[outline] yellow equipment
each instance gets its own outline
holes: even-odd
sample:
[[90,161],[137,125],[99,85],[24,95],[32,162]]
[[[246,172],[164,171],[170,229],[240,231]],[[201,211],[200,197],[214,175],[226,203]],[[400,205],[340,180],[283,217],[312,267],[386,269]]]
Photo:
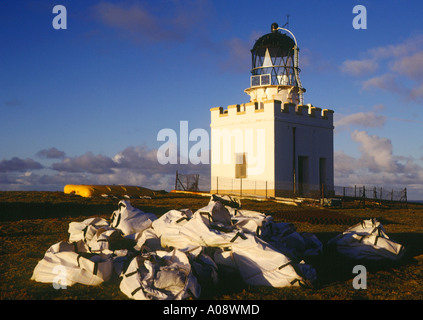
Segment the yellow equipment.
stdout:
[[155,195],[153,191],[147,188],[136,186],[109,185],[108,185],[66,185],[64,188],[64,194],[74,194],[79,195],[83,197],[108,196],[125,196],[132,197],[151,196]]

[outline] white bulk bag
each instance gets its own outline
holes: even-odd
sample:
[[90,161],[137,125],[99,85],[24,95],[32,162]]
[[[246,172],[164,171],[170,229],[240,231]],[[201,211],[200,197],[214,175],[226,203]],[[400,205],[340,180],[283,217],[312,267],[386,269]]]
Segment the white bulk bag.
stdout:
[[182,237],[194,245],[205,247],[226,247],[230,245],[232,240],[239,232],[230,226],[226,226],[222,224],[217,224],[212,221],[208,212],[197,211],[193,216],[179,231],[179,237]]
[[99,230],[87,244],[90,248],[90,252],[95,253],[113,254],[115,250],[125,249],[129,249],[135,246],[136,241],[130,239],[126,239],[122,236],[122,232],[120,230],[112,229],[110,230],[104,230],[106,231]]
[[118,204],[118,210],[114,211],[110,219],[110,223],[111,227],[121,230],[124,235],[128,235],[130,234],[139,232],[151,227],[152,222],[157,219],[156,215],[149,213],[145,213],[139,209],[135,208],[131,205],[129,201],[125,200],[121,200]]
[[305,232],[301,233],[297,232],[295,226],[291,223],[286,223],[282,222],[278,223],[274,222],[272,217],[267,217],[260,228],[259,237],[267,242],[283,253],[287,255],[292,259],[299,260],[312,256],[316,256],[321,253],[323,249],[323,245],[319,239],[314,234]]
[[81,222],[73,222],[69,223],[68,231],[69,233],[69,242],[73,242],[81,240],[85,241],[86,243],[90,241],[95,234],[96,234],[99,229],[103,231],[111,229],[108,222],[104,219],[99,217],[95,217],[93,218],[88,218]]
[[184,209],[182,210],[171,210],[165,213],[154,221],[153,220],[152,227],[160,238],[165,232],[166,234],[173,233],[178,234],[180,227],[184,225],[188,220],[192,218],[192,211],[188,209]]
[[210,256],[202,252],[195,256],[191,255],[190,262],[193,272],[197,279],[197,280],[201,286],[201,291],[203,292],[208,290],[212,290],[217,285],[219,280],[218,269],[217,265]]
[[196,211],[195,214],[201,213],[200,214],[208,216],[210,223],[217,227],[226,228],[230,229],[233,228],[232,217],[228,208],[224,206],[221,202],[217,201],[218,202],[210,201],[208,205]]
[[310,283],[316,280],[315,270],[310,266],[304,265],[303,268],[308,271],[306,276],[298,274],[299,268],[296,269],[296,264],[282,253],[276,250],[266,242],[253,235],[247,234],[243,234],[235,239],[229,246],[215,253],[214,257],[217,264],[227,268],[237,269],[244,282],[251,285],[258,285],[278,287],[297,286],[301,284]]
[[191,297],[198,298],[201,292],[200,288],[195,277],[191,271],[191,266],[185,253],[175,249],[171,252],[157,250],[158,251],[136,256],[131,262],[122,277],[120,285],[120,290],[127,296],[132,299],[139,300],[179,300]]
[[109,225],[109,223],[103,218],[96,217],[87,219],[81,222],[70,222],[68,230],[69,234],[69,241],[73,242],[82,240],[87,245],[90,252],[97,253],[112,254],[114,250],[121,249],[127,249],[130,247],[135,245],[135,241],[133,244],[129,239],[126,240],[123,238],[121,230],[115,229]]
[[237,198],[227,195],[221,195],[213,194],[210,198],[209,204],[213,202],[217,202],[218,201],[222,203],[225,207],[230,208],[241,208],[241,202],[239,198]]
[[194,244],[186,237],[180,235],[180,229],[191,219],[193,215],[191,210],[187,209],[181,210],[170,210],[164,214],[159,218],[152,223],[152,228],[160,238],[160,243],[163,248],[168,248],[173,247],[185,252],[191,252],[199,247],[199,244]]
[[349,228],[329,241],[328,245],[334,245],[339,253],[349,258],[356,259],[374,260],[375,261],[386,259],[391,260],[397,260],[401,259],[405,251],[403,246],[389,238],[380,222],[375,219],[367,219]]
[[262,213],[256,211],[241,209],[228,209],[231,214],[232,222],[236,228],[241,230],[245,232],[257,234],[257,232],[261,227],[263,223],[266,219],[266,215]]
[[230,229],[231,226],[244,232],[257,233],[257,229],[261,226],[263,221],[266,219],[266,215],[256,211],[240,209],[241,203],[233,198],[226,196],[217,196],[213,195],[207,206],[202,208],[197,211],[203,213],[208,212],[212,223],[218,226],[225,226]]
[[40,282],[58,284],[62,286],[70,286],[76,283],[87,285],[95,286],[109,280],[112,274],[113,268],[113,261],[110,255],[98,254],[90,254],[76,251],[80,248],[84,248],[84,244],[81,240],[79,243],[60,242],[53,245],[47,250],[42,260],[39,261],[34,270],[31,279]]
[[157,250],[161,250],[163,249],[160,243],[160,239],[157,235],[154,229],[150,228],[148,228],[144,230],[143,231],[127,235],[124,238],[135,242],[135,245],[132,247],[137,251],[144,251],[148,252]]

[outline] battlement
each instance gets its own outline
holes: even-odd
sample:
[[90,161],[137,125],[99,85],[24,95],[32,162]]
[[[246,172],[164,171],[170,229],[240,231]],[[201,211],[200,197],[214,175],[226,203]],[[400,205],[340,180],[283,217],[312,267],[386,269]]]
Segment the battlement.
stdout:
[[235,120],[239,120],[243,117],[249,118],[250,116],[260,118],[277,118],[294,121],[304,121],[308,122],[313,121],[325,121],[327,125],[333,123],[333,117],[334,111],[330,109],[321,109],[310,104],[304,105],[296,105],[292,103],[283,103],[279,100],[269,100],[261,102],[251,102],[243,104],[229,105],[226,110],[221,107],[210,108],[212,122],[224,118]]

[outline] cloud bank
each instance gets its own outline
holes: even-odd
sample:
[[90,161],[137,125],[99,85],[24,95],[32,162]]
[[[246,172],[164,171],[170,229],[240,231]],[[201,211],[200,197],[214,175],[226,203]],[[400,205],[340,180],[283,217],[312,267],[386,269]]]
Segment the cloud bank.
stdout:
[[[361,86],[362,90],[374,90],[376,89],[397,94],[406,101],[417,102],[423,102],[423,35],[419,34],[411,37],[400,43],[392,45],[382,46],[370,49],[365,52],[366,58],[353,60],[349,59],[345,60],[340,67],[341,72],[349,75],[362,78]],[[379,74],[374,74],[379,70],[386,70]]]
[[402,188],[406,187],[415,192],[420,192],[419,196],[422,196],[421,192],[423,184],[423,167],[419,163],[419,159],[415,159],[411,157],[398,156],[394,155],[392,143],[390,139],[375,135],[371,135],[366,131],[354,130],[351,134],[351,139],[359,144],[360,157],[354,157],[347,154],[343,151],[338,151],[334,153],[335,161],[335,184],[342,186],[361,185],[395,187]]
[[3,159],[5,160],[0,161],[0,173],[3,172],[23,172],[29,170],[33,170],[42,169],[43,167],[40,163],[28,158],[26,159],[21,159],[17,157],[13,157],[13,158],[9,160]]
[[[200,189],[207,191],[210,185],[210,165],[206,164],[195,165],[191,163],[187,164],[162,165],[157,162],[157,150],[148,148],[144,146],[130,146],[113,156],[96,155],[90,152],[74,157],[62,157],[48,167],[31,159],[22,159],[15,157],[9,160],[3,159],[0,163],[0,190],[26,190],[63,191],[65,184],[109,184],[136,185],[158,190],[164,190],[171,191],[174,187],[176,170],[183,174],[200,173]],[[359,147],[360,155],[356,157],[349,155],[343,151],[336,151],[334,155],[335,159],[335,186],[343,186],[362,185],[401,188],[407,187],[411,192],[421,197],[421,191],[423,187],[423,167],[419,161],[423,159],[415,159],[411,157],[396,156],[390,139],[369,134],[366,130],[353,130],[350,137]],[[54,150],[54,147],[46,150]],[[41,154],[47,153],[42,150]]]
[[66,184],[109,184],[136,185],[158,190],[164,190],[171,191],[174,187],[176,170],[183,174],[200,173],[200,188],[208,191],[210,179],[210,166],[206,164],[183,164],[161,165],[157,160],[157,150],[148,148],[144,146],[130,146],[111,157],[90,152],[74,157],[66,157],[64,152],[54,148],[42,150],[35,155],[41,158],[57,160],[48,166],[31,159],[22,159],[15,157],[9,160],[5,159],[0,162],[0,190],[57,190],[62,191]]

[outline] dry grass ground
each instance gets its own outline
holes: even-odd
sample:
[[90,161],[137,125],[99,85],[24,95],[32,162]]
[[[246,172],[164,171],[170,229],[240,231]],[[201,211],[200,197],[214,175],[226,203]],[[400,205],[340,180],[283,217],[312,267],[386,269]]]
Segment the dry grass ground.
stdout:
[[[356,262],[348,261],[327,250],[318,258],[306,262],[315,266],[318,274],[319,282],[315,288],[292,287],[288,288],[257,287],[245,285],[238,278],[222,279],[221,284],[212,292],[208,293],[203,299],[234,300],[263,299],[268,300],[353,300],[359,299],[378,300],[423,300],[423,205],[408,204],[408,208],[324,209],[309,207],[296,207],[268,201],[242,200],[243,208],[258,211],[272,215],[276,221],[292,222],[299,232],[312,232],[325,244],[330,238],[343,231],[355,221],[365,218],[378,218],[391,238],[404,245],[407,249],[405,257],[398,263],[367,265],[367,290],[355,290],[352,285],[354,275],[351,270]],[[128,299],[119,291],[117,282],[109,282],[96,287],[76,285],[63,290],[55,290],[51,284],[42,284],[30,280],[33,270],[48,248],[55,243],[68,240],[68,226],[71,221],[82,221],[88,217],[99,216],[108,219],[117,207],[118,199],[89,199],[65,194],[61,192],[0,192],[0,300],[7,300],[96,299],[115,300]],[[194,211],[206,205],[210,201],[208,197],[167,194],[162,194],[152,199],[131,199],[132,205],[146,212],[152,212],[159,215],[171,209],[189,208]]]

